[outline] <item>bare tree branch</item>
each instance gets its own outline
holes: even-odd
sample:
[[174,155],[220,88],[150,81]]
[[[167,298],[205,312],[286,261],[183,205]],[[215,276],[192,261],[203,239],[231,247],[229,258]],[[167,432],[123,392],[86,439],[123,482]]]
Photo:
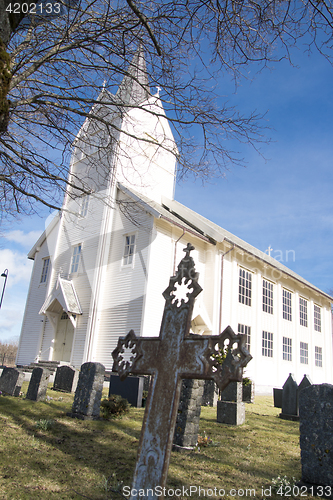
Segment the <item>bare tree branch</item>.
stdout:
[[[306,44],[308,50],[318,50],[332,63],[333,13],[330,2],[309,0],[187,0],[158,2],[139,0],[79,0],[75,3],[59,0],[61,14],[24,14],[22,10],[23,0],[16,2],[20,7],[18,15],[8,11],[9,0],[0,0],[0,207],[2,215],[15,215],[16,211],[30,213],[37,209],[40,202],[49,207],[61,208],[63,194],[73,197],[93,192],[98,197],[110,176],[110,164],[116,150],[123,156],[127,154],[118,141],[124,132],[129,140],[138,138],[135,132],[123,131],[122,120],[126,113],[138,107],[139,103],[122,101],[116,93],[121,82],[130,78],[152,101],[161,102],[175,136],[178,151],[167,141],[162,141],[161,147],[177,156],[179,177],[194,175],[204,179],[223,175],[232,162],[243,165],[245,161],[228,145],[235,140],[252,145],[256,150],[265,138],[262,117],[254,112],[246,116],[221,99],[217,83],[220,75],[228,73],[237,81],[247,73],[248,65],[255,64],[258,70],[284,58],[291,61],[291,49],[299,43]],[[160,86],[162,90],[159,98],[128,69],[139,45],[144,49],[150,86]],[[68,178],[69,160],[73,152],[86,161],[86,179],[73,172]],[[142,150],[156,144],[156,138],[143,133],[141,138]],[[145,108],[147,113],[162,120],[165,114],[158,105]],[[96,132],[102,134],[103,144],[96,145]]]

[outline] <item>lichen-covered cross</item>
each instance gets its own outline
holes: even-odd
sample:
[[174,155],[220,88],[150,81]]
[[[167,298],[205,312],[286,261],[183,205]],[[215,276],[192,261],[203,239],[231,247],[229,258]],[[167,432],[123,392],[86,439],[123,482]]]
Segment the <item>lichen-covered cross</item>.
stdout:
[[[195,248],[189,244],[184,250],[186,255],[180,262],[175,276],[171,277],[169,285],[163,294],[166,301],[160,331],[159,337],[137,338],[132,329],[126,337],[119,339],[117,348],[112,353],[114,360],[113,370],[118,372],[121,380],[125,379],[129,373],[151,375],[151,379],[142,428],[131,492],[137,492],[137,496],[152,500],[157,498],[155,487],[165,487],[179,403],[182,379],[213,379],[221,391],[232,381],[241,381],[243,368],[252,358],[245,346],[245,335],[236,335],[229,326],[220,335],[204,336],[189,334],[190,325],[195,298],[202,290],[199,284],[194,262],[189,253]],[[222,365],[215,360],[220,348],[227,348],[227,355]],[[187,293],[180,299],[177,293],[185,284]],[[126,360],[124,354],[126,350],[131,352],[130,360]],[[132,499],[136,498],[136,494],[132,493]]]

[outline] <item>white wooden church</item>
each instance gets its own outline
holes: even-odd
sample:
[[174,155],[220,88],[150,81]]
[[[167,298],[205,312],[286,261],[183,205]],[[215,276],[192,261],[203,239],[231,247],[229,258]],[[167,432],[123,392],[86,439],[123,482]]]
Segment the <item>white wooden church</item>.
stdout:
[[174,200],[177,148],[159,96],[150,94],[144,56],[139,48],[115,96],[103,89],[92,111],[113,126],[98,126],[88,117],[78,134],[73,147],[69,179],[82,184],[91,194],[82,196],[75,190],[65,196],[62,210],[55,216],[27,256],[34,262],[17,357],[17,365],[26,365],[37,360],[62,361],[79,368],[86,361],[102,362],[109,371],[112,367],[112,352],[119,338],[133,328],[137,336],[158,336],[164,305],[162,294],[183,255],[183,249],[189,241],[196,248],[192,253],[203,291],[196,301],[192,322],[192,332],[199,334],[218,334],[228,325],[247,336],[247,346],[253,357],[244,374],[254,380],[258,393],[282,386],[291,371],[299,383],[306,373],[314,383],[333,382],[331,303],[333,299],[276,260]]

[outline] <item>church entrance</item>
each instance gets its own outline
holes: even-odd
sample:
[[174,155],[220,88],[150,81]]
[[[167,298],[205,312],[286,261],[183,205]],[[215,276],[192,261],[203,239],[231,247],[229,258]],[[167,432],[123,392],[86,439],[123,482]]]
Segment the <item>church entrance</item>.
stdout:
[[71,354],[74,332],[74,327],[68,316],[66,312],[63,312],[58,322],[57,331],[55,336],[55,340],[53,354],[53,361],[64,361],[69,362]]

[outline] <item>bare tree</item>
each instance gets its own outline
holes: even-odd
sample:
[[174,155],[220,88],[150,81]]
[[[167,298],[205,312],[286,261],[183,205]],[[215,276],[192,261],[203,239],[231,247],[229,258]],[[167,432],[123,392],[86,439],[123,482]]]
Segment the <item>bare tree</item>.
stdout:
[[12,338],[12,339],[5,341],[0,341],[0,365],[5,366],[15,366],[16,354],[17,354],[18,346],[18,339],[16,338]]
[[[88,193],[92,187],[78,182],[75,177],[67,178],[71,146],[79,128],[87,116],[98,127],[103,126],[114,139],[117,135],[119,123],[100,111],[98,98],[104,85],[109,91],[103,93],[104,105],[117,108],[120,117],[129,106],[139,105],[115,99],[115,91],[128,72],[130,63],[139,45],[144,48],[150,87],[160,86],[163,105],[174,132],[179,151],[179,176],[190,173],[204,177],[221,175],[230,162],[243,162],[227,145],[232,137],[254,145],[263,138],[259,115],[244,116],[221,100],[216,89],[216,78],[223,72],[229,72],[237,81],[248,64],[256,63],[258,68],[282,58],[290,59],[290,48],[302,40],[310,51],[314,47],[330,60],[333,28],[332,7],[327,1],[299,0],[226,0],[136,1],[80,0],[73,2],[62,0],[32,2],[0,0],[0,147],[1,213],[12,215],[33,212],[40,202],[51,208],[58,208],[64,192]],[[103,146],[105,155],[115,146],[113,140]]]

